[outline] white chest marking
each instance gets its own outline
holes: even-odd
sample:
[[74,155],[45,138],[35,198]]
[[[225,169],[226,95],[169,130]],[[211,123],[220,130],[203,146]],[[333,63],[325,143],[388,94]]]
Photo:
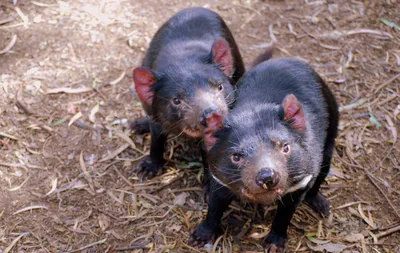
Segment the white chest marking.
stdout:
[[300,189],[302,189],[306,187],[311,180],[312,179],[312,175],[309,175],[305,177],[299,182],[295,185],[291,187],[288,189],[287,189],[286,193],[294,192]]

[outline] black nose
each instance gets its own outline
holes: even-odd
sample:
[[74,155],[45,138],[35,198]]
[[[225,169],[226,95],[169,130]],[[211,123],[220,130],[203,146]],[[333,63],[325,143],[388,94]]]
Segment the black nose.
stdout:
[[203,114],[204,118],[208,118],[212,116],[213,114],[214,113],[218,111],[218,108],[215,106],[211,106],[209,107],[203,111]]
[[259,172],[259,173],[256,180],[257,185],[264,188],[265,189],[271,189],[276,186],[279,182],[279,176],[273,169],[269,168],[262,168]]

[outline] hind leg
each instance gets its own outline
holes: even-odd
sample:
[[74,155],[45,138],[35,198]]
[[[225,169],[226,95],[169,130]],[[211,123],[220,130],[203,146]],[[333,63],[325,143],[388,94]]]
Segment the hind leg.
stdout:
[[314,184],[311,188],[307,193],[305,198],[305,202],[311,207],[313,211],[320,214],[325,217],[329,215],[329,202],[319,191],[321,185],[324,181],[329,172],[335,142],[334,137],[328,137],[328,138],[325,144],[325,149],[323,155],[323,159],[320,172]]

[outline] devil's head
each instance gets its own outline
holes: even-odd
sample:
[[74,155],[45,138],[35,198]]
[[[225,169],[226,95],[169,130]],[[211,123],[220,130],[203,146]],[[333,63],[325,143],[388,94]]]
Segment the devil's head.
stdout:
[[152,119],[156,122],[162,125],[164,130],[171,133],[184,133],[189,136],[196,138],[201,137],[201,130],[206,124],[208,118],[214,115],[224,117],[227,115],[229,106],[234,102],[234,87],[230,81],[230,77],[234,71],[233,61],[229,45],[223,38],[215,41],[210,51],[209,57],[201,62],[196,60],[188,59],[181,62],[174,62],[157,72],[144,67],[139,67],[133,70],[133,77],[136,91],[143,104],[151,109]]
[[309,164],[311,160],[306,149],[307,120],[302,105],[293,94],[289,94],[283,100],[281,104],[256,104],[252,103],[237,105],[222,124],[221,119],[214,117],[209,118],[208,127],[204,132],[204,141],[208,150],[208,160],[212,174],[218,181],[243,198],[256,202],[267,204],[281,197],[286,193],[306,186],[315,175]]

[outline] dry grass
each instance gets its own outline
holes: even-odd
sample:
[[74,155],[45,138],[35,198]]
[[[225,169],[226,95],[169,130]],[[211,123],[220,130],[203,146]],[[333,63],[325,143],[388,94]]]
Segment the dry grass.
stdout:
[[[299,57],[309,62],[322,75],[336,95],[341,107],[341,121],[332,173],[322,190],[332,203],[332,215],[323,221],[303,205],[296,213],[289,231],[289,250],[299,252],[319,251],[338,252],[399,252],[400,232],[400,147],[398,134],[400,123],[400,6],[397,0],[345,1],[227,1],[165,1],[159,0],[137,1],[118,0],[60,1],[47,0],[21,1],[15,7],[10,0],[0,2],[0,178],[0,252],[113,252],[118,251],[143,252],[201,252],[205,249],[194,249],[186,244],[190,229],[197,225],[205,214],[206,208],[202,196],[198,153],[189,151],[190,144],[172,140],[169,146],[167,170],[162,176],[144,183],[127,176],[131,169],[148,151],[148,137],[134,136],[129,131],[129,121],[144,116],[140,103],[132,95],[131,72],[134,66],[138,66],[152,36],[163,21],[184,7],[203,5],[219,12],[231,27],[247,63],[271,43],[278,45],[277,56]],[[267,235],[275,207],[260,210],[235,203],[224,219],[225,233],[212,248],[219,252],[260,252],[262,239]]]

